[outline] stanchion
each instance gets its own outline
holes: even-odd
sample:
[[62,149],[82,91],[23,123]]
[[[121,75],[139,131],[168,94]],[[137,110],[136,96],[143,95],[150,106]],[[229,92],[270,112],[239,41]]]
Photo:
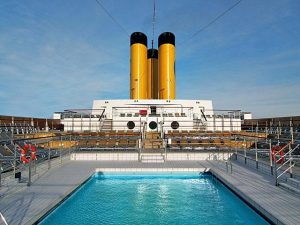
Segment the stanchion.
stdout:
[[29,165],[28,170],[29,168],[28,181],[27,186],[31,186],[31,175],[32,177],[31,171],[32,173],[31,168],[32,160],[29,160]]
[[256,169],[258,169],[258,152],[257,143],[257,139],[256,137],[255,144],[255,155],[256,165]]
[[273,175],[273,167],[272,152],[272,144],[270,139],[269,142],[269,155],[270,161],[271,175]]
[[246,147],[245,138],[244,140],[244,163],[247,164],[247,158]]
[[50,150],[50,146],[48,149],[48,170],[50,170],[51,166],[50,157],[51,159],[50,153],[51,155]]
[[[292,164],[292,160],[289,161],[289,166],[290,170],[289,168],[290,178],[293,178],[293,171],[292,166],[293,168]],[[289,144],[289,159],[293,158],[292,157],[291,148],[291,144]]]
[[36,160],[38,159],[34,159],[34,174],[36,174],[36,171],[37,169],[36,166],[37,168],[36,164]]
[[258,148],[257,143],[258,145],[257,141],[258,143],[258,123],[257,121],[256,127],[256,131],[255,146],[255,155],[256,165],[256,169],[258,169]]
[[1,188],[2,180],[2,162],[0,160],[0,186]]
[[278,186],[277,173],[276,157],[274,157],[274,173],[275,185]]
[[60,151],[60,164],[62,167],[62,157],[61,150],[62,152],[61,147],[59,153]]

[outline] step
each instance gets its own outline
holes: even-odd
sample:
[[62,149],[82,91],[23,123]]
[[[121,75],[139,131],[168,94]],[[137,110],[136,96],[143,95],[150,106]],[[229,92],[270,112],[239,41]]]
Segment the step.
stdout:
[[296,188],[295,187],[290,185],[291,184],[283,183],[279,183],[279,187],[280,186],[289,191],[300,195],[300,189]]
[[294,178],[287,178],[287,183],[296,188],[300,189],[300,180],[298,180]]
[[165,162],[164,157],[163,155],[159,155],[155,154],[157,155],[149,154],[151,155],[142,155],[141,158],[141,162],[144,163],[163,163]]
[[145,160],[141,160],[142,163],[163,163],[166,161],[163,160],[149,159]]
[[144,159],[164,159],[164,156],[162,155],[154,155],[150,154],[152,155],[142,155],[141,158]]

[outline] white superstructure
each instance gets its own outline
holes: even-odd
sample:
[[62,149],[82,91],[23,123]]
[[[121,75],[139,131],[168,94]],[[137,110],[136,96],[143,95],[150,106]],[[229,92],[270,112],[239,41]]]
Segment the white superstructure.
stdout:
[[61,116],[65,131],[75,131],[82,132],[87,131],[122,130],[145,131],[154,131],[167,132],[171,130],[192,130],[215,131],[236,131],[241,129],[240,111],[236,110],[224,111],[214,111],[212,101],[210,100],[94,100],[92,110],[66,110]]

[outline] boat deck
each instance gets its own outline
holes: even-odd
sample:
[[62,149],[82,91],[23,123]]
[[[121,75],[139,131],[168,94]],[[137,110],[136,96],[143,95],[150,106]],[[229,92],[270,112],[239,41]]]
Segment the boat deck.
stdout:
[[97,168],[101,171],[128,171],[132,172],[147,171],[205,171],[210,168],[212,173],[239,195],[259,210],[272,221],[276,224],[300,224],[300,197],[281,188],[275,186],[272,177],[258,173],[254,170],[245,167],[233,162],[233,172],[226,171],[225,163],[220,161],[183,161],[160,163],[143,163],[128,161],[72,161],[58,168],[53,168],[46,173],[34,182],[30,187],[24,186],[6,195],[0,196],[0,211],[4,216],[9,224],[33,224],[48,211],[67,196],[92,175]]

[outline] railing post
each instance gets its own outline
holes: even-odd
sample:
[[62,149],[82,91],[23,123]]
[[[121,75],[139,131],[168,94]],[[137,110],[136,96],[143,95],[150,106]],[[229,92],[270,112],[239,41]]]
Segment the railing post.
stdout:
[[0,188],[2,184],[2,162],[0,160]]
[[36,174],[36,168],[37,170],[36,166],[37,168],[36,163],[36,159],[34,159],[34,174]]
[[50,147],[49,145],[48,152],[48,170],[50,170],[51,166],[50,157],[51,159],[50,153],[51,155],[50,151]]
[[29,168],[28,166],[29,170],[29,174],[27,186],[31,186],[31,177],[32,173],[31,175],[32,170],[31,172],[32,162],[32,160],[29,160]]
[[266,144],[267,142],[268,134],[267,121],[266,122],[265,128],[265,132]]
[[167,161],[167,145],[168,143],[166,139],[163,139],[165,144],[165,161]]
[[62,156],[61,152],[62,150],[61,147],[59,153],[60,151],[60,166],[62,166]]
[[272,143],[270,139],[269,142],[269,155],[270,161],[271,175],[273,175],[273,167],[272,152]]
[[13,137],[14,132],[12,129],[11,141],[11,145],[13,145],[14,151],[14,155],[13,168],[13,172],[15,176],[16,170],[16,163],[17,165],[16,160],[16,156],[17,158],[16,152],[17,150],[15,145],[13,141],[14,137],[14,135]]
[[256,136],[255,145],[255,157],[256,165],[256,169],[258,169],[258,153],[257,142],[257,138]]
[[293,129],[293,125],[291,119],[290,122],[290,127],[291,139],[291,143],[294,144],[294,140]]
[[[61,152],[63,147],[62,136],[60,136],[60,146],[59,150],[60,148],[59,152],[60,156],[59,154],[60,160],[60,166],[62,166],[62,156]],[[81,115],[81,117],[82,117],[82,116]],[[81,119],[82,121],[82,118]]]
[[274,159],[274,171],[275,185],[278,186],[277,172],[276,158],[275,156]]
[[292,151],[291,146],[291,142],[289,145],[289,161],[290,159],[289,164],[289,168],[290,178],[293,178],[292,161],[292,154],[291,149]]
[[237,159],[238,155],[237,157],[238,151],[238,144],[236,139],[236,135],[235,138],[235,144],[237,145],[235,145],[236,159],[237,161]]
[[225,164],[226,162],[226,171],[228,174],[228,162],[226,160]]
[[247,163],[247,159],[246,146],[245,137],[244,140],[244,161],[246,165]]
[[141,161],[141,146],[140,148],[141,144],[141,139],[138,139],[137,143],[138,155],[138,161]]

